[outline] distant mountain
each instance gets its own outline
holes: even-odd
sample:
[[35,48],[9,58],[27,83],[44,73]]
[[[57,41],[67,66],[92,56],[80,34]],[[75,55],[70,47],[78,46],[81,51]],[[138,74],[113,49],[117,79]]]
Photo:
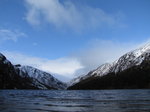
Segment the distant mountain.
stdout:
[[148,44],[140,48],[127,53],[114,62],[110,64],[107,63],[102,65],[96,69],[92,71],[91,71],[86,75],[78,77],[74,79],[70,82],[70,87],[69,85],[68,89],[111,89],[130,88],[150,88],[150,44]]
[[34,68],[30,66],[19,66],[18,69],[19,67],[20,71],[22,71],[20,74],[21,77],[22,75],[22,72],[27,74],[28,74],[28,76],[37,80],[43,84],[47,86],[56,88],[57,89],[64,89],[66,86],[66,84],[65,84],[52,76],[51,74],[45,72],[38,69]]
[[66,88],[66,84],[60,81],[55,78],[50,74],[37,69],[29,66],[14,65],[9,61],[8,61],[4,55],[0,53],[0,89],[64,89]]

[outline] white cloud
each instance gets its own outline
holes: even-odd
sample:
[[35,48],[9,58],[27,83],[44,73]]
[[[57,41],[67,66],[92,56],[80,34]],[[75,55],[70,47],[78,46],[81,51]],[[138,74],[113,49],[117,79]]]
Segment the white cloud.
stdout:
[[0,41],[4,41],[11,40],[15,42],[19,39],[19,38],[27,36],[26,35],[26,34],[17,30],[1,29],[0,30]]
[[36,57],[24,55],[24,54],[13,52],[3,51],[5,52],[2,52],[10,61],[16,64],[29,65],[50,73],[59,74],[66,77],[66,76],[70,78],[72,78],[74,73],[77,72],[75,71],[84,67],[75,59],[73,58],[61,58],[54,60],[50,60]]
[[60,2],[60,0],[25,0],[27,5],[28,11],[26,15],[26,19],[30,24],[35,25],[39,25],[45,22],[46,22],[57,27],[66,27],[71,28],[75,30],[80,30],[86,28],[96,28],[100,26],[102,27],[109,26],[115,26],[119,24],[122,17],[122,15],[120,12],[115,14],[110,14],[99,8],[95,8],[85,5],[74,4],[73,2],[69,0],[65,0]]

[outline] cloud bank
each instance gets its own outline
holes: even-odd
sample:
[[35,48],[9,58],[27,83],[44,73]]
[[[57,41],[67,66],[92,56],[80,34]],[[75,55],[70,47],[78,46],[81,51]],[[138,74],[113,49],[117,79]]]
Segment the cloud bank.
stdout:
[[110,14],[99,8],[94,8],[87,5],[82,5],[76,4],[69,0],[63,0],[65,1],[57,0],[25,0],[25,1],[28,11],[26,15],[26,20],[32,25],[39,25],[43,23],[49,23],[49,24],[59,28],[70,28],[74,30],[80,30],[90,28],[94,28],[108,26],[115,26],[120,24],[120,20],[122,17],[122,13]]

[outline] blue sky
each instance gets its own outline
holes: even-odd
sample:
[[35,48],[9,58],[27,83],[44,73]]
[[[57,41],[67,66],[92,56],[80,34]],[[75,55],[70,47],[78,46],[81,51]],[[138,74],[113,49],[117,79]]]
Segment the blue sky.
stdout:
[[67,81],[75,77],[80,75],[85,74],[90,70],[94,69],[102,64],[106,62],[111,62],[115,60],[120,56],[125,53],[140,46],[149,41],[150,35],[150,0],[0,0],[0,51],[11,61],[15,64],[20,63],[24,65],[30,65],[53,74],[58,78],[63,81]]

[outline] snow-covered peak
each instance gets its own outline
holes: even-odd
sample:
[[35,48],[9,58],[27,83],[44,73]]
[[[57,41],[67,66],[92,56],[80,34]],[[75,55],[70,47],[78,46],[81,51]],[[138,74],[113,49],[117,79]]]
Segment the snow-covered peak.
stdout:
[[[18,68],[22,71],[24,71],[22,72],[28,75],[28,76],[38,80],[39,82],[45,85],[59,89],[64,89],[66,85],[62,82],[53,77],[51,74],[45,72],[38,69],[34,68],[30,66],[18,66]],[[23,75],[25,74],[21,74],[19,75]]]
[[143,61],[145,59],[149,59],[150,61],[150,43],[147,44],[135,50],[129,52],[125,54],[118,59],[112,63],[111,64],[107,63],[102,65],[96,69],[90,72],[86,75],[77,77],[78,78],[73,79],[70,83],[71,86],[71,84],[73,85],[87,78],[92,77],[97,77],[105,75],[109,74],[107,73],[116,72],[114,73],[120,72],[129,68],[133,66],[135,66],[140,65]]
[[133,54],[136,58],[143,54],[145,52],[149,52],[150,50],[150,43],[148,43],[143,46],[128,53],[126,54]]
[[[50,74],[40,70],[32,67],[30,66],[22,66],[18,64],[19,65],[14,65],[8,60],[6,58],[3,54],[0,53],[0,65],[2,77],[6,77],[10,80],[3,81],[5,82],[3,86],[3,88],[7,87],[7,85],[8,85],[13,88],[22,88],[31,89],[29,88],[38,89],[64,89],[66,88],[66,84],[60,81],[55,78]],[[15,85],[9,85],[9,83],[12,84],[8,81],[13,81],[11,82]]]
[[131,67],[136,65],[140,65],[145,58],[145,56],[143,56],[147,53],[150,53],[150,44],[147,44],[137,49],[127,53],[119,58],[114,65],[111,72],[116,72],[114,73],[120,72]]
[[138,49],[142,51],[144,51],[142,52],[149,50],[150,50],[150,43],[148,43],[143,46]]

